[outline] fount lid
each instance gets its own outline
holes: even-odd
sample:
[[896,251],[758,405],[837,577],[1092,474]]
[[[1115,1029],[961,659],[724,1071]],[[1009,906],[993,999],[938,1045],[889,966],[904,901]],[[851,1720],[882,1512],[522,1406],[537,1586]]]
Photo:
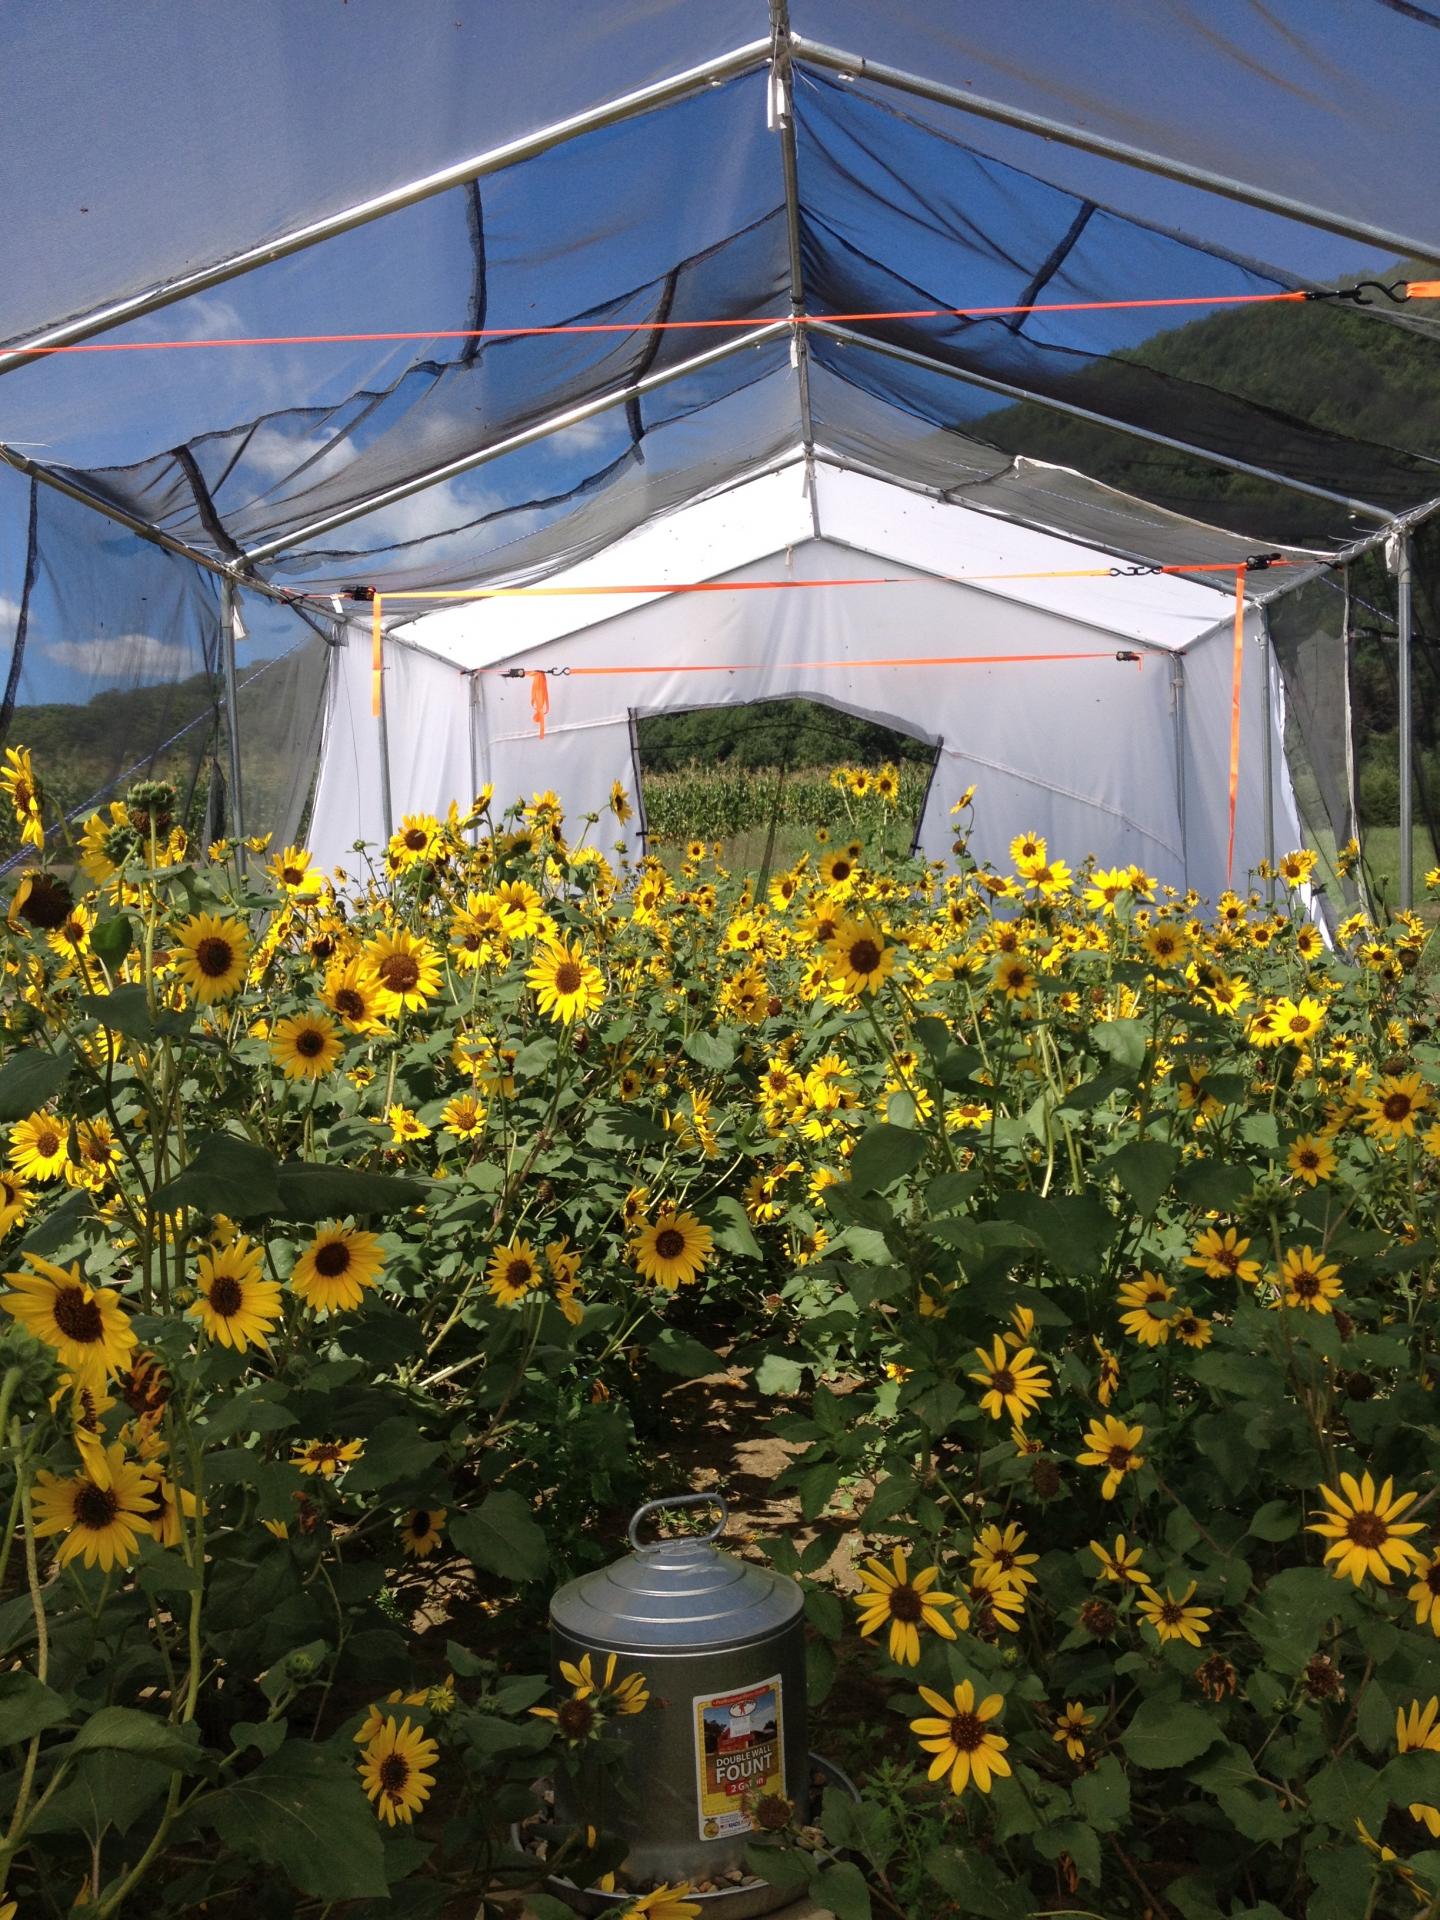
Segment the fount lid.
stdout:
[[[675,1653],[734,1646],[773,1636],[794,1622],[802,1610],[802,1596],[796,1583],[774,1572],[741,1561],[713,1546],[728,1518],[728,1507],[720,1495],[676,1496],[647,1503],[632,1518],[628,1535],[636,1550],[608,1567],[581,1576],[556,1592],[549,1608],[553,1626],[587,1645],[639,1654],[654,1651]],[[720,1508],[720,1521],[704,1536],[641,1544],[638,1528],[645,1516],[660,1509],[711,1504]]]

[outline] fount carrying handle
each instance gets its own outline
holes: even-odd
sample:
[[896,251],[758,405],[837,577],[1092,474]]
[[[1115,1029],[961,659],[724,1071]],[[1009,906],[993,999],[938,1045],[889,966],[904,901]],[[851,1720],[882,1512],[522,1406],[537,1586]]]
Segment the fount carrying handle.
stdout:
[[720,1509],[720,1519],[702,1539],[712,1542],[722,1534],[729,1518],[729,1507],[723,1495],[716,1492],[691,1494],[663,1497],[643,1504],[633,1515],[629,1523],[628,1536],[631,1545],[638,1551],[643,1547],[638,1531],[645,1516],[669,1509],[699,1506],[714,1506]]

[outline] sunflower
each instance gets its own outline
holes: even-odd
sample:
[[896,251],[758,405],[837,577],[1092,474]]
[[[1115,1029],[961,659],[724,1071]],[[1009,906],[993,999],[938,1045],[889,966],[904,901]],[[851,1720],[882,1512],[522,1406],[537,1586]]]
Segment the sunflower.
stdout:
[[479,1138],[485,1127],[488,1110],[486,1104],[471,1094],[462,1094],[451,1099],[442,1110],[441,1121],[443,1129],[457,1139],[464,1141]]
[[1124,1533],[1117,1535],[1112,1547],[1108,1548],[1098,1541],[1090,1541],[1090,1550],[1099,1560],[1106,1581],[1124,1585],[1128,1583],[1146,1585],[1148,1576],[1141,1569],[1142,1547],[1128,1547]]
[[1108,1408],[1119,1385],[1120,1379],[1120,1369],[1118,1357],[1104,1346],[1098,1338],[1092,1335],[1092,1342],[1099,1357],[1099,1371],[1096,1387],[1096,1394],[1102,1408]]
[[1182,1307],[1170,1324],[1177,1341],[1193,1350],[1200,1350],[1209,1344],[1212,1338],[1212,1326],[1210,1320],[1199,1315],[1190,1307]]
[[1284,1288],[1285,1305],[1322,1313],[1331,1313],[1333,1300],[1339,1296],[1342,1286],[1338,1266],[1324,1260],[1320,1253],[1309,1244],[1302,1248],[1289,1250],[1283,1255],[1279,1284]]
[[1251,1243],[1249,1238],[1240,1236],[1235,1228],[1206,1228],[1196,1238],[1193,1253],[1185,1258],[1183,1265],[1197,1269],[1211,1279],[1235,1278],[1247,1284],[1258,1284],[1261,1272],[1259,1259],[1245,1257]]
[[338,1442],[314,1441],[295,1445],[291,1461],[304,1474],[321,1476],[329,1481],[360,1457],[364,1450],[362,1441]]
[[1349,1578],[1359,1587],[1368,1573],[1382,1584],[1389,1584],[1392,1568],[1406,1574],[1423,1564],[1423,1555],[1409,1543],[1408,1537],[1422,1530],[1420,1521],[1400,1522],[1398,1517],[1419,1497],[1412,1492],[1395,1496],[1393,1480],[1387,1477],[1377,1493],[1371,1474],[1367,1471],[1358,1483],[1350,1473],[1340,1474],[1340,1494],[1322,1484],[1318,1490],[1329,1511],[1315,1510],[1322,1516],[1306,1529],[1330,1540],[1323,1559],[1334,1564],[1335,1578]]
[[423,1806],[434,1784],[434,1775],[425,1770],[437,1761],[440,1748],[406,1717],[399,1727],[391,1716],[365,1746],[358,1770],[367,1797],[375,1802],[377,1815],[389,1825],[410,1824],[416,1811]]
[[874,993],[893,969],[894,949],[887,945],[880,929],[872,921],[846,918],[838,923],[833,937],[825,949],[827,970],[833,980],[851,994]]
[[332,1221],[322,1226],[295,1263],[290,1282],[292,1289],[319,1315],[352,1309],[360,1304],[366,1289],[374,1287],[385,1262],[378,1235]]
[[36,1182],[48,1182],[63,1174],[68,1157],[67,1148],[68,1123],[42,1111],[36,1111],[10,1129],[8,1158],[11,1166],[22,1178]]
[[1417,1625],[1429,1624],[1434,1634],[1440,1638],[1440,1549],[1436,1549],[1428,1561],[1421,1561],[1416,1568],[1418,1578],[1408,1590],[1406,1599],[1415,1603],[1415,1616]]
[[1068,1701],[1062,1714],[1058,1717],[1052,1737],[1053,1741],[1064,1745],[1067,1757],[1077,1762],[1084,1760],[1086,1752],[1084,1735],[1095,1722],[1095,1716],[1086,1710],[1082,1701]]
[[1023,958],[1016,955],[1003,956],[997,964],[992,977],[992,987],[1011,1001],[1025,1001],[1032,996],[1036,988],[1036,977]]
[[1021,833],[1009,842],[1009,856],[1012,863],[1020,872],[1028,867],[1044,864],[1048,854],[1047,839],[1035,833]]
[[691,1890],[689,1882],[672,1884],[663,1883],[647,1893],[636,1897],[617,1915],[617,1920],[698,1920],[703,1910],[700,1903],[686,1898]]
[[860,1612],[860,1631],[867,1638],[888,1621],[890,1657],[901,1664],[918,1665],[920,1657],[919,1628],[926,1627],[948,1640],[956,1637],[955,1628],[939,1608],[954,1608],[957,1596],[935,1589],[941,1573],[933,1565],[910,1576],[907,1553],[897,1545],[892,1554],[892,1569],[870,1557],[858,1575],[866,1592],[852,1597]]
[[244,983],[250,940],[244,924],[238,919],[200,912],[178,926],[172,958],[176,972],[201,1006],[208,1006],[232,996]]
[[1190,944],[1189,937],[1184,928],[1169,922],[1159,922],[1151,927],[1144,935],[1142,943],[1147,954],[1157,966],[1170,967],[1183,965],[1189,955]]
[[578,1018],[583,1019],[602,1003],[605,984],[599,970],[584,954],[578,942],[573,945],[558,940],[540,949],[525,974],[526,983],[535,994],[539,1010],[553,1021],[568,1025]]
[[1192,1581],[1177,1601],[1167,1586],[1163,1599],[1148,1583],[1143,1588],[1137,1611],[1153,1628],[1162,1645],[1174,1640],[1182,1640],[1198,1648],[1200,1636],[1210,1630],[1206,1623],[1212,1615],[1213,1609],[1191,1605],[1190,1600],[1196,1589],[1196,1582]]
[[1034,1349],[1025,1346],[1010,1354],[1003,1337],[996,1335],[991,1352],[979,1348],[975,1350],[982,1370],[970,1372],[969,1377],[985,1388],[980,1405],[994,1420],[1006,1415],[1017,1425],[1021,1425],[1042,1399],[1049,1397],[1052,1383],[1041,1367],[1029,1364],[1034,1360]]
[[395,868],[401,870],[433,859],[438,851],[441,831],[438,821],[430,814],[403,816],[401,827],[390,836],[388,851]]
[[494,1251],[490,1258],[486,1284],[495,1301],[502,1306],[516,1306],[541,1284],[541,1275],[535,1247],[529,1242],[512,1238],[510,1242]]
[[1115,1496],[1127,1475],[1138,1471],[1144,1463],[1144,1457],[1136,1451],[1144,1438],[1144,1428],[1141,1424],[1128,1425],[1108,1413],[1103,1419],[1092,1419],[1083,1437],[1087,1450],[1077,1457],[1079,1463],[1106,1469],[1101,1496],[1108,1500]]
[[593,1670],[593,1655],[587,1652],[578,1663],[560,1661],[560,1673],[572,1688],[577,1700],[593,1696],[608,1710],[632,1717],[642,1711],[651,1699],[643,1676],[638,1670],[616,1679],[618,1656],[612,1652],[607,1658],[604,1674],[597,1679]]
[[308,850],[287,846],[282,853],[274,855],[267,866],[267,871],[281,893],[293,896],[318,894],[323,884],[323,877],[311,867],[312,856]]
[[1312,1188],[1320,1181],[1329,1179],[1336,1169],[1337,1157],[1333,1147],[1321,1135],[1301,1134],[1292,1142],[1287,1154],[1287,1164],[1290,1170]]
[[936,1717],[924,1716],[909,1722],[923,1750],[933,1755],[928,1777],[933,1783],[948,1774],[951,1792],[959,1796],[972,1781],[981,1793],[989,1793],[993,1776],[1008,1777],[1012,1771],[1004,1752],[1009,1743],[987,1725],[1003,1711],[1003,1697],[997,1692],[977,1703],[973,1683],[968,1679],[954,1686],[952,1700],[926,1686],[919,1689],[922,1701]]
[[61,1532],[67,1536],[58,1549],[57,1560],[63,1566],[80,1557],[88,1568],[98,1563],[103,1571],[131,1566],[139,1549],[138,1529],[149,1524],[152,1494],[151,1473],[125,1458],[124,1447],[117,1442],[105,1449],[105,1485],[85,1471],[63,1479],[44,1469],[37,1474],[34,1491],[35,1534],[38,1539]]
[[[1422,1710],[1418,1700],[1412,1700],[1408,1710],[1398,1707],[1396,1719],[1396,1741],[1399,1752],[1417,1750],[1440,1751],[1440,1724],[1436,1723],[1440,1710],[1440,1699],[1433,1695]],[[1440,1808],[1422,1803],[1411,1803],[1408,1808],[1413,1819],[1425,1826],[1432,1837],[1440,1839]]]
[[0,1296],[0,1306],[57,1354],[60,1363],[81,1384],[98,1387],[108,1375],[126,1369],[136,1341],[114,1289],[92,1287],[81,1278],[77,1261],[68,1271],[29,1251],[22,1255],[35,1272],[7,1272],[5,1277],[17,1291]]
[[1036,1584],[1037,1577],[1028,1569],[1038,1561],[1039,1555],[1020,1552],[1027,1537],[1024,1529],[1012,1521],[1002,1529],[998,1524],[992,1523],[982,1526],[974,1541],[971,1564],[977,1570],[991,1565],[1001,1573],[1007,1582],[1023,1593],[1024,1587]]
[[1026,1598],[1024,1590],[994,1563],[973,1567],[955,1614],[955,1625],[977,1636],[993,1641],[1001,1631],[1018,1633]]
[[324,1013],[306,1013],[283,1018],[275,1023],[269,1036],[270,1051],[287,1079],[320,1081],[332,1070],[342,1055],[343,1045],[332,1019]]
[[426,1558],[440,1545],[448,1509],[416,1509],[407,1514],[401,1526],[403,1552],[407,1557]]
[[385,1031],[378,1010],[379,990],[374,977],[360,956],[333,961],[325,972],[320,996],[324,1005],[337,1016],[349,1032],[364,1035]]
[[618,824],[625,825],[632,816],[632,809],[628,795],[622,783],[618,779],[612,783],[609,800],[609,807]]
[[696,1281],[713,1251],[713,1233],[689,1212],[679,1212],[666,1208],[660,1212],[655,1223],[643,1225],[629,1245],[630,1259],[642,1277],[672,1291],[679,1285]]
[[1430,1093],[1418,1072],[1403,1075],[1388,1074],[1381,1077],[1374,1090],[1362,1103],[1368,1133],[1384,1145],[1394,1147],[1403,1137],[1415,1137],[1416,1116],[1430,1105]]
[[11,1227],[24,1220],[32,1203],[33,1196],[21,1182],[7,1175],[0,1174],[0,1237],[8,1232]]
[[440,982],[440,960],[433,947],[402,929],[380,933],[363,947],[363,959],[382,1014],[392,1018],[409,1011],[421,1009],[438,993]]
[[1175,1289],[1161,1277],[1143,1270],[1140,1279],[1123,1284],[1117,1293],[1117,1304],[1127,1309],[1120,1317],[1121,1326],[1144,1345],[1154,1347],[1167,1342],[1171,1331],[1170,1315],[1155,1311],[1175,1298]]
[[820,875],[824,883],[833,893],[840,894],[848,893],[852,888],[856,877],[857,865],[855,857],[848,847],[828,854],[820,861]]
[[0,786],[10,799],[20,831],[21,844],[43,849],[45,837],[40,787],[34,772],[29,750],[23,747],[6,748],[0,770]]
[[506,935],[513,939],[530,938],[540,932],[547,919],[540,893],[526,881],[506,880],[496,890],[496,903]]
[[69,1186],[100,1192],[119,1166],[122,1150],[108,1120],[100,1117],[75,1123],[67,1132],[64,1178]]
[[197,1275],[198,1299],[187,1309],[190,1315],[199,1317],[207,1337],[242,1353],[250,1343],[268,1352],[268,1332],[281,1316],[281,1295],[279,1283],[262,1277],[263,1249],[239,1235],[217,1252],[204,1252],[199,1257]]
[[1306,1046],[1319,1030],[1324,1020],[1325,1009],[1322,1003],[1306,995],[1297,1002],[1288,998],[1281,998],[1269,1008],[1271,1034],[1276,1044]]

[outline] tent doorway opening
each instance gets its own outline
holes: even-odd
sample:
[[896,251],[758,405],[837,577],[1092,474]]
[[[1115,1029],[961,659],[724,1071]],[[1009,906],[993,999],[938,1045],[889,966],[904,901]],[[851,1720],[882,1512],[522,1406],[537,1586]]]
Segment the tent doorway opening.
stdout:
[[733,871],[767,875],[792,864],[803,854],[822,856],[827,845],[859,841],[866,851],[904,854],[914,848],[941,743],[818,699],[786,698],[631,715],[637,779],[647,850],[675,868],[695,846],[720,847],[719,861]]

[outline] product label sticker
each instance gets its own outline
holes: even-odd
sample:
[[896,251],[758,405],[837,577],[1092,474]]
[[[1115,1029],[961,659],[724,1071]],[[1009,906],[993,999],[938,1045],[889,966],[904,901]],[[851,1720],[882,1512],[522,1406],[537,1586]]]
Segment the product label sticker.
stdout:
[[736,1691],[693,1699],[700,1835],[704,1839],[728,1838],[755,1830],[754,1804],[769,1794],[785,1796],[780,1676],[776,1676]]

